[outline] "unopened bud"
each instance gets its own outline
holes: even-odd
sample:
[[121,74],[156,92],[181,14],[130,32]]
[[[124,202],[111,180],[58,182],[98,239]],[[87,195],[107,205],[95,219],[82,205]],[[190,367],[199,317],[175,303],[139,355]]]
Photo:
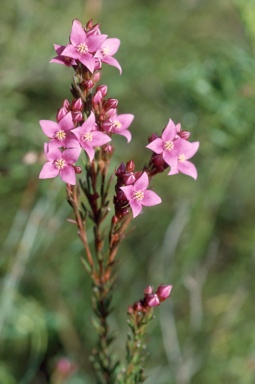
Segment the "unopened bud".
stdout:
[[126,168],[127,172],[133,172],[135,168],[135,164],[133,160],[131,160],[126,163]]
[[153,287],[149,285],[150,286],[147,286],[144,290],[144,295],[149,295],[153,293]]
[[188,140],[190,136],[190,132],[184,130],[179,132],[178,131],[178,136],[182,138],[183,139]]
[[95,72],[93,75],[93,81],[96,83],[100,80],[101,76],[101,72]]
[[74,99],[72,102],[71,106],[72,110],[82,111],[83,107],[83,103],[81,98],[77,98],[79,99]]
[[63,102],[62,107],[68,110],[70,108],[70,104],[68,100],[66,98]]
[[106,96],[108,88],[107,85],[99,85],[98,87],[97,85],[96,92],[99,91],[100,91],[103,97]]
[[172,289],[172,285],[163,285],[161,284],[157,289],[156,293],[158,297],[160,302],[161,302],[167,299],[170,295]]
[[68,112],[66,108],[62,107],[63,108],[60,108],[56,116],[56,119],[58,123]]
[[148,294],[150,295],[146,295],[144,299],[145,306],[152,307],[160,305],[160,302],[158,297],[157,294]]
[[77,174],[81,174],[82,172],[82,167],[80,166],[74,166],[75,173]]
[[104,104],[104,108],[107,109],[112,109],[112,108],[116,109],[118,105],[118,100],[113,98],[110,98],[106,100]]

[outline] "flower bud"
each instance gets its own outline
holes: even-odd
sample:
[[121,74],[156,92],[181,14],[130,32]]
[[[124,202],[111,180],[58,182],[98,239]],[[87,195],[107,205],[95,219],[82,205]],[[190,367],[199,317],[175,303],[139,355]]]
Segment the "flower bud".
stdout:
[[68,100],[66,98],[63,102],[62,107],[66,109],[67,110],[69,110],[70,106],[70,104]]
[[86,89],[90,89],[94,87],[94,84],[92,80],[90,79],[91,80],[87,80],[83,82],[83,84],[85,88]]
[[107,85],[99,85],[98,87],[97,85],[96,92],[100,91],[103,97],[106,96],[108,89]]
[[126,168],[127,172],[133,172],[135,168],[135,164],[133,160],[131,160],[126,163]]
[[81,111],[79,111],[75,112],[77,111],[73,112],[72,113],[73,122],[79,122],[83,120],[83,115]]
[[123,177],[123,181],[126,186],[129,185],[133,184],[136,180],[136,178],[133,172],[128,172],[124,174]]
[[147,286],[144,290],[144,295],[151,295],[153,292],[153,287],[149,285],[150,286]]
[[111,98],[107,99],[104,103],[104,108],[107,109],[112,109],[112,108],[116,109],[118,105],[118,100],[116,99]]
[[145,296],[144,301],[145,306],[152,307],[160,305],[160,302],[158,297],[157,294],[150,294]]
[[82,172],[82,167],[80,166],[74,166],[75,173],[77,174],[81,174]]
[[158,297],[160,302],[161,302],[167,299],[170,295],[172,289],[172,285],[163,285],[161,284],[157,289],[156,293]]
[[178,131],[178,136],[182,138],[183,139],[188,140],[190,136],[190,132],[184,130],[179,132]]
[[99,72],[94,72],[93,76],[93,80],[95,84],[96,83],[100,80],[101,76],[101,72],[97,71]]
[[72,110],[82,111],[83,107],[83,103],[81,98],[77,98],[79,99],[74,99],[72,102],[71,106]]
[[124,163],[122,162],[115,172],[115,175],[118,177],[122,176],[126,171],[126,167]]
[[68,112],[66,108],[63,107],[59,109],[57,114],[56,117],[57,122],[59,122]]

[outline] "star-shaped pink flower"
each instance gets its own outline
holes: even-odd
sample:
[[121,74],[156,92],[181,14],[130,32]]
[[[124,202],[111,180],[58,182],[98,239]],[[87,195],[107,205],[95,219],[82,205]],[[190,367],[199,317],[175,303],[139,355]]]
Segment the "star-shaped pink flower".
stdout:
[[120,40],[116,38],[107,38],[103,43],[100,49],[96,54],[95,57],[99,59],[101,61],[115,67],[119,70],[120,74],[122,73],[122,69],[118,61],[113,57],[112,57],[117,51],[120,45]]
[[76,185],[76,181],[75,170],[73,164],[78,160],[80,152],[80,148],[70,149],[64,150],[63,152],[59,149],[54,146],[49,145],[49,143],[45,143],[44,148],[46,157],[48,161],[44,165],[40,173],[39,178],[44,179],[49,178],[53,178],[59,175],[64,182],[72,185]]
[[82,148],[85,150],[89,157],[90,161],[92,161],[94,157],[95,153],[94,147],[101,146],[111,141],[111,138],[107,135],[97,130],[96,130],[95,116],[93,112],[92,111],[90,115],[88,118],[81,126],[77,128],[72,130],[72,131],[77,138]]
[[50,138],[52,143],[57,145],[57,147],[73,148],[78,146],[77,139],[71,131],[74,127],[74,125],[71,112],[68,112],[58,123],[50,120],[40,120],[40,125],[45,135]]
[[150,190],[146,190],[149,184],[149,179],[147,173],[143,172],[139,179],[132,185],[124,186],[119,188],[124,192],[126,197],[129,202],[134,218],[142,212],[142,206],[152,206],[161,203],[161,198],[154,192]]
[[121,135],[125,137],[126,137],[127,141],[130,142],[132,137],[131,133],[128,129],[132,122],[134,118],[134,115],[130,114],[119,114],[121,115],[114,114],[111,118],[103,122],[102,126],[105,131],[109,133],[113,133]]
[[163,130],[161,138],[157,138],[148,145],[146,147],[150,149],[154,152],[158,154],[162,154],[164,160],[169,166],[173,166],[176,168],[177,164],[177,160],[180,152],[180,149],[185,140],[181,139],[177,134],[177,128],[171,119],[170,119],[165,129]]
[[95,65],[96,59],[95,61],[94,55],[101,47],[103,43],[106,39],[107,35],[102,34],[90,35],[87,36],[87,34],[79,21],[75,19],[73,22],[70,37],[70,44],[68,44],[62,52],[62,56],[69,57],[79,61],[88,68],[90,72],[94,72]]

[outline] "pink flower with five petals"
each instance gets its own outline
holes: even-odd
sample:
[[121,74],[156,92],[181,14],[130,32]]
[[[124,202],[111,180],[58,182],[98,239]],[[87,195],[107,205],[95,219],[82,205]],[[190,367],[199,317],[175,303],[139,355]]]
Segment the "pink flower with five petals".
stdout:
[[91,112],[91,113],[87,120],[79,127],[72,130],[72,131],[77,138],[82,148],[85,150],[89,157],[90,161],[92,161],[94,157],[95,153],[95,151],[94,147],[101,146],[111,141],[111,138],[107,135],[97,130],[96,129],[95,116],[93,112]]
[[197,170],[194,164],[189,161],[188,160],[195,155],[199,147],[199,142],[193,142],[191,143],[186,141],[186,145],[183,145],[182,150],[178,156],[178,161],[176,167],[171,167],[171,169],[168,175],[172,175],[177,174],[180,172],[192,177],[196,180],[197,178]]
[[143,172],[142,174],[133,185],[124,186],[120,188],[124,193],[129,203],[133,213],[134,218],[142,212],[142,206],[152,206],[161,203],[161,198],[154,192],[150,190],[146,190],[149,184],[149,179],[147,173]]

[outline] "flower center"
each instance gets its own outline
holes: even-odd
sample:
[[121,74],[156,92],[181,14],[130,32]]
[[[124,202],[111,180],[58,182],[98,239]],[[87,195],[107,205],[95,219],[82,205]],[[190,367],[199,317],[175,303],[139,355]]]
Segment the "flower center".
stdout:
[[90,132],[85,133],[82,137],[82,141],[87,142],[91,142],[93,138],[92,135],[92,133]]
[[103,56],[109,55],[110,51],[108,47],[103,47],[105,48],[101,48],[101,52]]
[[78,51],[82,54],[84,54],[88,52],[88,46],[84,43],[80,43],[77,47]]
[[178,161],[180,162],[184,162],[186,159],[185,155],[184,154],[180,154],[178,157]]
[[139,190],[140,191],[137,191],[133,193],[133,197],[136,201],[140,201],[143,200],[144,196],[144,192]]
[[60,159],[55,160],[55,162],[54,162],[57,169],[60,169],[58,170],[62,169],[67,165],[65,160],[60,158]]
[[174,146],[174,145],[173,141],[168,141],[164,143],[164,149],[168,151],[169,151],[173,150]]
[[64,130],[60,130],[56,132],[55,136],[58,140],[62,141],[66,138],[66,134]]
[[122,126],[122,124],[117,120],[116,119],[113,123],[112,128],[116,129],[120,129]]

